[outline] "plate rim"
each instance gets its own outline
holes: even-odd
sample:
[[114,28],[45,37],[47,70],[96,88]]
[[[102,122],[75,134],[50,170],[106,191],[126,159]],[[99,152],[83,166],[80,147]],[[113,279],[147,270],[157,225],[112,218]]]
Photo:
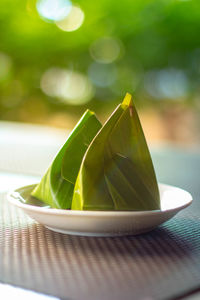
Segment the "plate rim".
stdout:
[[156,214],[160,214],[179,211],[189,206],[193,201],[192,195],[187,191],[181,188],[171,185],[163,183],[158,183],[159,188],[160,190],[160,187],[176,189],[187,194],[188,198],[187,202],[174,208],[170,208],[163,210],[151,210],[141,211],[143,210],[137,211],[109,211],[79,210],[73,210],[61,209],[46,207],[40,207],[35,205],[24,203],[22,202],[13,195],[15,193],[19,193],[19,191],[23,189],[27,189],[35,186],[37,184],[33,184],[19,187],[19,188],[12,190],[7,193],[7,198],[9,202],[9,203],[14,204],[13,205],[23,209],[35,212],[39,212],[45,214],[50,214],[66,216],[78,216],[82,217],[87,216],[105,217],[112,216],[120,217],[138,215],[136,216],[143,215]]

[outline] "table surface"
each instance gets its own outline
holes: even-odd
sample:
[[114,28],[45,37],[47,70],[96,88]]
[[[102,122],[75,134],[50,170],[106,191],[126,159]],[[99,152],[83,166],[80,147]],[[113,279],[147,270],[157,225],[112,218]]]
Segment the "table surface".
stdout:
[[6,283],[65,299],[94,299],[107,299],[111,300],[122,299],[126,300],[133,299],[199,299],[200,294],[188,295],[200,289],[200,186],[199,182],[200,174],[200,154],[196,151],[187,151],[176,147],[166,146],[157,146],[151,148],[152,157],[159,182],[170,184],[186,189],[193,195],[194,203],[169,221],[150,233],[137,236],[106,238],[82,237],[59,234],[51,231],[27,217],[23,212],[8,204],[6,197],[7,191],[16,187],[37,182],[68,135],[67,131],[32,125],[0,122],[0,254],[0,282]]

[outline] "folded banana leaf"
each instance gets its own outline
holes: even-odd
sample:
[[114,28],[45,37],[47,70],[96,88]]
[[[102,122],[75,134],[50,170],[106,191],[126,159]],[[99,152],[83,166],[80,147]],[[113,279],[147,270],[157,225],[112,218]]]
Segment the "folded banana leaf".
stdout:
[[49,205],[54,208],[70,209],[74,190],[74,186],[80,167],[83,157],[90,143],[101,127],[101,124],[98,120],[93,112],[87,110],[82,117],[72,132],[63,146],[59,151],[46,173],[43,177],[41,181],[32,192],[32,196],[33,196]]
[[105,124],[99,131],[89,146],[83,158],[75,185],[71,208],[74,210],[153,210],[160,209],[160,202],[158,186],[151,158],[139,119],[130,94],[127,94],[123,102],[116,109]]

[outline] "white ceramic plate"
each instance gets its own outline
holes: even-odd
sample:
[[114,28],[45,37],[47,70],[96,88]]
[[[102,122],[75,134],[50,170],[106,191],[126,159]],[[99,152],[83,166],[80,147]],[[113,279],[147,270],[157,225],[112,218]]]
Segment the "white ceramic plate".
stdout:
[[159,184],[161,203],[161,210],[145,211],[81,211],[57,209],[50,208],[34,198],[30,198],[30,194],[35,185],[31,185],[19,188],[9,193],[8,196],[9,201],[14,205],[20,208],[32,218],[46,227],[54,231],[67,234],[91,236],[109,236],[132,235],[138,234],[150,231],[171,218],[178,212],[192,203],[192,196],[187,192],[179,188],[163,184]]

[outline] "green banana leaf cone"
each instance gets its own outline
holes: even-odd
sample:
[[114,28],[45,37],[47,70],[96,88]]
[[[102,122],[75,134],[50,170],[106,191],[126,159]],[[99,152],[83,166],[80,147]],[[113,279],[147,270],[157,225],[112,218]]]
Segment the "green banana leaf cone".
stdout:
[[58,153],[53,162],[39,184],[32,193],[32,195],[53,207],[60,208],[66,208],[74,210],[117,210],[122,211],[134,210],[138,211],[147,210],[160,210],[160,199],[157,181],[151,158],[141,125],[130,94],[127,94],[123,102],[118,106],[104,125],[102,126],[93,113],[88,110],[83,116],[64,145]]
[[123,102],[116,109],[95,137],[86,152],[83,159],[75,185],[72,203],[72,209],[85,210],[153,210],[160,209],[160,202],[158,186],[151,158],[139,119],[130,94],[127,94]]
[[58,153],[50,166],[40,182],[33,191],[31,195],[40,200],[44,202],[54,208],[71,209],[71,204],[73,195],[74,187],[75,182],[79,171],[82,160],[86,150],[94,137],[102,126],[98,120],[93,112],[87,110],[73,130],[65,143]]

